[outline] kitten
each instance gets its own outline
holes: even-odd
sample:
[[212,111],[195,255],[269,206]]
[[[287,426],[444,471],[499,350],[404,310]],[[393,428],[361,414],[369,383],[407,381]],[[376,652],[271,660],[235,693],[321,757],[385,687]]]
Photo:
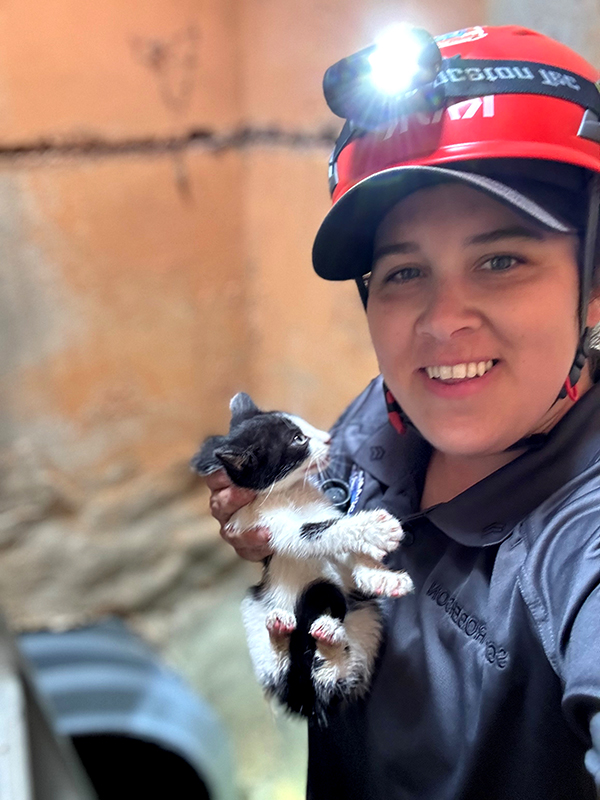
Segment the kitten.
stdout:
[[383,510],[365,511],[345,517],[313,483],[313,478],[327,462],[330,437],[301,419],[281,412],[261,412],[247,394],[239,393],[230,401],[232,415],[229,435],[209,437],[192,460],[192,467],[205,476],[223,467],[235,485],[257,491],[256,498],[233,515],[227,526],[234,535],[256,526],[267,526],[274,555],[265,560],[262,581],[251,589],[241,606],[255,675],[268,696],[275,697],[292,711],[323,720],[331,702],[358,697],[367,691],[381,639],[382,625],[376,597],[400,597],[413,589],[407,573],[391,571],[380,562],[397,547],[404,534],[397,520]]

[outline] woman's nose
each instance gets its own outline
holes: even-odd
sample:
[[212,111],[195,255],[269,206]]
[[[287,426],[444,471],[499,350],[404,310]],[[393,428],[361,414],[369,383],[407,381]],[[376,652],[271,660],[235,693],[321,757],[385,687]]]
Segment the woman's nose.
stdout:
[[418,334],[430,336],[440,341],[449,339],[458,333],[477,329],[481,323],[481,316],[475,308],[472,300],[462,286],[445,283],[433,290],[416,322],[416,330]]

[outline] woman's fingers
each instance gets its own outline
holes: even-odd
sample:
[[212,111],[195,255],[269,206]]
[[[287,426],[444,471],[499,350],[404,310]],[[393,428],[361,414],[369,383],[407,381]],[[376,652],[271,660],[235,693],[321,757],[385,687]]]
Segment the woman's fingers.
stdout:
[[264,527],[258,527],[239,532],[234,532],[227,528],[227,523],[233,514],[256,497],[256,493],[251,490],[241,488],[233,485],[223,469],[206,476],[206,483],[211,492],[210,503],[211,514],[221,525],[221,535],[224,540],[233,547],[239,556],[249,561],[260,561],[272,553],[269,543],[269,530]]
[[241,508],[251,502],[257,494],[251,490],[241,488],[233,485],[224,470],[220,470],[207,476],[206,481],[207,485],[211,492],[210,503],[210,509],[213,516],[223,525],[227,522],[232,515]]
[[269,530],[264,527],[258,527],[246,530],[241,533],[232,534],[226,527],[221,527],[221,535],[225,541],[229,543],[240,557],[253,562],[261,561],[272,553]]

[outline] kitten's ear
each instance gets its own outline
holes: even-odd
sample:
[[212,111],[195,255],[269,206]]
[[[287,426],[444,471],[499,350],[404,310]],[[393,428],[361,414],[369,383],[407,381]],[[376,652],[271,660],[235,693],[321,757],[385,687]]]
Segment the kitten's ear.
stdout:
[[248,450],[242,450],[237,448],[227,447],[218,448],[214,453],[215,457],[235,483],[235,477],[241,473],[245,469],[252,466],[256,460],[254,453]]
[[231,430],[245,420],[260,413],[260,411],[247,393],[239,392],[234,396],[230,402],[231,420],[230,430]]

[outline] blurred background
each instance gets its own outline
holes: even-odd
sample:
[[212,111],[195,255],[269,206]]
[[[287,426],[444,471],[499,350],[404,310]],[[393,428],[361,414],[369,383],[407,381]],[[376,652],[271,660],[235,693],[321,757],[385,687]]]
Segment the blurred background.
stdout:
[[245,587],[257,579],[258,567],[239,562],[219,538],[201,481],[189,471],[188,461],[203,437],[227,428],[229,397],[243,388],[263,407],[286,409],[326,428],[377,371],[355,287],[327,284],[311,273],[311,241],[328,207],[327,158],[341,123],[327,110],[320,91],[323,72],[334,61],[372,42],[385,25],[400,18],[439,33],[479,24],[523,24],[554,36],[598,62],[600,11],[590,0],[451,0],[363,1],[345,0],[43,0],[2,0],[0,7],[0,603],[14,631],[70,631],[117,615],[197,690],[219,716],[229,741],[238,796],[247,800],[301,800],[304,791],[305,727],[271,712],[251,676],[238,609]]

